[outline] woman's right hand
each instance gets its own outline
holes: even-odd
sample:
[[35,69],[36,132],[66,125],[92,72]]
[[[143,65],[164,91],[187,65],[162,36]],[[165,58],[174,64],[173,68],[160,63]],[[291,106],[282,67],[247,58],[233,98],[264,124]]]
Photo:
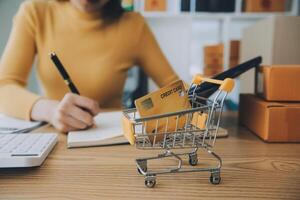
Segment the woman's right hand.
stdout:
[[95,100],[82,96],[76,94],[68,93],[64,97],[60,102],[55,100],[43,99],[38,100],[34,105],[32,110],[31,115],[32,120],[41,121],[46,121],[51,124],[61,132],[66,132],[83,129],[87,128],[93,125],[94,121],[93,122],[93,117],[99,113],[100,109],[98,104]]

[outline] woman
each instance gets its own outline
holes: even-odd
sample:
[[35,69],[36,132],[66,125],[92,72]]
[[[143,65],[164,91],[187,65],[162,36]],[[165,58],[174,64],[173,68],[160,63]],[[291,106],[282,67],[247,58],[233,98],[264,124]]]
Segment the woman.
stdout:
[[[160,87],[178,78],[163,55],[153,35],[141,15],[133,12],[124,14],[119,0],[72,0],[68,1],[50,0],[31,0],[23,3],[15,17],[11,34],[0,63],[0,111],[12,116],[29,120],[42,121],[47,121],[59,130],[63,132],[85,128],[93,124],[93,117],[99,112],[99,108],[120,108],[122,92],[128,69],[135,65],[140,66]],[[56,52],[78,88],[82,96],[69,93],[69,89],[64,83],[56,68],[51,62],[48,55],[52,51]],[[38,61],[37,74],[42,85],[44,93],[43,98],[25,89],[29,72],[36,56]]]

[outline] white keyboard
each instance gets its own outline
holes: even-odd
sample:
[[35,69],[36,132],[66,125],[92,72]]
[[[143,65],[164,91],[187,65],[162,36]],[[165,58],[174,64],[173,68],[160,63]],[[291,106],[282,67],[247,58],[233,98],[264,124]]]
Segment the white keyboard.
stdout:
[[30,167],[40,166],[53,148],[57,142],[58,139],[57,134],[51,133],[41,133],[43,134],[35,133],[28,133],[26,134],[0,134],[0,168]]

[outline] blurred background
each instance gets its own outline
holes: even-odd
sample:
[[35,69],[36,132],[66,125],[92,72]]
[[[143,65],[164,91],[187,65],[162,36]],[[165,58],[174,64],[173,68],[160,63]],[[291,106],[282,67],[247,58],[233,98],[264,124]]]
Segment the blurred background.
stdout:
[[[286,19],[278,29],[279,31],[289,27],[293,27],[293,24],[289,25],[289,19],[282,16],[299,16],[299,0],[189,0],[122,0],[122,6],[128,11],[136,11],[141,13],[148,22],[158,41],[163,51],[173,67],[183,80],[190,82],[194,74],[199,73],[209,77],[221,72],[241,62],[258,55],[264,55],[264,64],[297,64],[298,61],[276,61],[265,59],[270,53],[274,52],[274,42],[270,42],[263,48],[259,47],[264,37],[270,38],[268,34],[273,31],[272,35],[276,34],[276,29],[272,26],[262,26],[254,28],[259,25],[261,20],[270,20],[265,24],[279,24],[275,21],[280,18]],[[12,19],[18,8],[22,0],[0,0],[0,56],[2,54],[9,35],[12,23]],[[137,96],[148,91],[153,91],[156,87],[152,80],[147,80],[137,68],[129,71],[129,78],[124,89],[126,96],[124,101],[129,108],[132,104],[130,94],[133,92],[138,92]],[[227,106],[229,109],[236,110],[238,105],[240,92],[254,92],[254,72],[248,72],[239,78],[234,92],[230,96]],[[28,86],[29,89],[36,92],[40,92],[38,84],[35,78],[33,69]],[[258,32],[262,35],[262,40],[255,34]],[[299,45],[299,38],[294,43]],[[257,42],[255,37],[258,37]]]

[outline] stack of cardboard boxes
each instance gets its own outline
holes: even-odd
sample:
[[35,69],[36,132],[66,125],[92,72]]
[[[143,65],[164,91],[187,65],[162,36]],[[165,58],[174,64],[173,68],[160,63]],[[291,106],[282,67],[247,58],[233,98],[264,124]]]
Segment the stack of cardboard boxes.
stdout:
[[256,72],[256,95],[250,94],[240,94],[240,107],[239,112],[240,122],[264,140],[270,142],[300,142],[300,65],[273,65],[271,66],[263,66],[258,68]]
[[[224,69],[224,45],[222,44],[217,44],[215,45],[205,46],[204,49],[204,75],[210,77],[222,72]],[[230,68],[235,66],[238,65],[239,61],[239,55],[240,41],[236,40],[232,40],[231,42],[230,40],[230,55],[229,66]]]
[[204,75],[210,77],[215,75],[223,71],[224,59],[224,45],[222,44],[218,44],[216,45],[212,45],[204,47]]
[[240,78],[241,84],[240,88],[242,93],[252,93],[250,94],[240,94],[240,108],[239,112],[240,122],[264,140],[270,142],[300,142],[300,49],[299,41],[300,29],[300,17],[284,16],[279,16],[260,21],[252,26],[245,29],[241,43],[241,62],[258,55],[263,56],[263,66],[258,68],[254,71],[251,70],[243,74]]

